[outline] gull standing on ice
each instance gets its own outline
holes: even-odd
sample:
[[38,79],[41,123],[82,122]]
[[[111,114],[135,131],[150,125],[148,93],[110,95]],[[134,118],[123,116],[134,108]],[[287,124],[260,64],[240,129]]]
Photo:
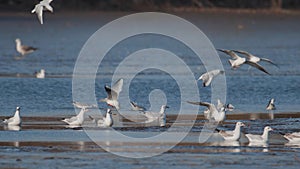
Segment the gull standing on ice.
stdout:
[[254,55],[248,52],[240,50],[232,50],[235,52],[242,54],[246,56],[249,62],[250,61],[256,63],[261,62],[259,61],[264,61],[274,65],[274,66],[278,67],[278,65],[274,63],[274,62],[269,59],[265,58],[261,58]]
[[170,107],[166,106],[168,105],[162,105],[160,111],[161,112],[149,112],[151,111],[142,112],[142,113],[147,119],[146,123],[152,122],[156,120],[158,120],[160,124],[161,128],[162,127],[166,125],[166,115],[165,110]]
[[100,119],[97,121],[93,117],[89,116],[90,118],[96,122],[97,126],[102,127],[110,127],[114,124],[113,123],[112,113],[110,109],[107,109],[106,116],[104,118]]
[[120,109],[120,108],[118,100],[119,94],[122,90],[123,83],[123,79],[119,79],[111,88],[109,86],[105,86],[105,89],[107,93],[107,98],[101,99],[100,98],[100,102],[106,102],[109,106],[114,107],[118,110]]
[[224,71],[217,69],[215,70],[213,70],[205,73],[200,76],[198,80],[202,80],[203,82],[203,87],[205,87],[209,85],[210,85],[211,82],[213,78],[219,75],[220,74],[224,74]]
[[267,143],[269,140],[269,131],[272,131],[273,129],[271,127],[267,126],[264,129],[264,131],[262,135],[247,134],[245,135],[248,139],[250,143]]
[[147,110],[143,107],[138,105],[137,103],[130,101],[130,104],[132,108],[132,110],[137,111],[144,111]]
[[26,46],[21,44],[21,40],[18,38],[15,40],[16,44],[16,48],[17,52],[19,52],[22,56],[22,57],[26,55],[27,54],[34,52],[36,49],[37,51],[37,48],[29,46]]
[[275,105],[274,101],[275,103],[275,99],[274,98],[270,99],[270,100],[266,108],[266,110],[275,110],[276,109]]
[[84,103],[80,103],[80,102],[73,101],[73,105],[77,108],[84,109],[88,109],[97,108],[97,105],[94,104],[92,105]]
[[217,49],[217,50],[222,52],[232,57],[233,60],[229,59],[229,62],[232,68],[235,69],[239,68],[241,65],[246,64],[247,64],[260,70],[264,72],[265,73],[270,75],[270,73],[265,70],[262,66],[257,63],[250,61],[246,60],[246,58],[243,58],[237,55],[234,51],[230,50],[222,49]]
[[287,139],[289,142],[296,143],[296,142],[299,143],[300,141],[300,132],[295,132],[293,133],[288,133],[283,135],[283,137]]
[[238,141],[240,139],[241,135],[241,127],[245,126],[245,124],[241,122],[237,122],[234,130],[232,131],[225,131],[216,129],[223,138],[227,141]]
[[88,111],[88,109],[85,109],[83,107],[77,116],[74,116],[70,118],[63,119],[62,121],[66,123],[71,126],[77,126],[75,127],[80,126],[83,124],[84,120],[84,113]]
[[42,69],[38,72],[36,72],[35,76],[36,74],[36,78],[40,78],[41,79],[45,78],[45,71],[46,70]]
[[11,126],[20,126],[22,122],[20,115],[20,107],[16,107],[16,111],[13,117],[12,117],[8,119],[4,119],[3,122],[3,123],[8,125]]
[[34,9],[30,12],[32,13],[36,13],[41,24],[43,24],[43,11],[45,10],[49,10],[47,11],[53,12],[53,8],[50,5],[50,3],[54,0],[41,0],[39,4],[35,5]]
[[212,118],[208,119],[209,120],[213,119],[217,122],[221,122],[225,121],[226,117],[225,108],[223,107],[222,106],[220,110],[217,109],[215,105],[207,102],[195,102],[187,101],[188,103],[196,105],[204,106],[208,107],[207,108],[206,112],[208,113],[209,110],[210,115],[208,116]]

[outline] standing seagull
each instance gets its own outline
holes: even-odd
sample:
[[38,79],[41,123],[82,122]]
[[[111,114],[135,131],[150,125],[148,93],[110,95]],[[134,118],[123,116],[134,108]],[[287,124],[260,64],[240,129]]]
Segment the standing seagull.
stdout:
[[8,119],[5,119],[4,118],[3,123],[8,125],[11,126],[20,126],[22,121],[20,115],[20,107],[16,107],[16,111],[14,116]]
[[50,3],[54,0],[41,0],[39,4],[35,5],[34,9],[30,12],[32,13],[36,13],[41,24],[43,24],[43,11],[45,10],[49,10],[47,11],[53,12],[53,8],[50,5]]
[[266,110],[275,110],[276,109],[275,104],[274,105],[275,99],[273,98],[271,99],[270,100],[266,108]]
[[224,131],[216,129],[223,138],[228,141],[238,141],[240,139],[241,135],[241,127],[245,126],[245,124],[241,122],[237,122],[234,130],[232,131]]
[[272,131],[273,129],[271,127],[267,126],[264,129],[264,131],[262,135],[258,135],[248,134],[245,135],[248,139],[250,143],[267,143],[269,139],[269,131]]
[[83,124],[84,120],[84,113],[88,111],[88,109],[83,109],[85,108],[81,109],[80,113],[76,116],[69,118],[68,118],[61,120],[71,126],[81,126]]
[[224,74],[224,71],[217,69],[215,70],[213,70],[205,73],[200,76],[198,80],[202,80],[203,82],[203,87],[205,87],[209,85],[210,85],[211,82],[213,78],[219,75],[220,74]]
[[97,122],[97,125],[100,127],[110,127],[114,124],[113,123],[112,113],[110,109],[107,109],[107,110],[105,118],[101,119],[100,118]]
[[221,49],[217,49],[217,50],[222,52],[232,57],[233,60],[229,59],[229,62],[232,68],[235,69],[239,68],[241,65],[246,64],[247,64],[260,70],[264,72],[265,73],[270,75],[270,73],[265,70],[262,66],[257,63],[250,61],[246,60],[246,58],[243,58],[237,55],[234,51],[230,50]]
[[269,59],[265,58],[261,58],[251,54],[251,53],[245,51],[239,50],[232,50],[235,52],[242,54],[246,56],[249,62],[250,61],[256,63],[261,62],[259,61],[264,61],[274,65],[274,66],[278,67],[278,65],[274,63],[274,62]]
[[114,107],[118,110],[120,109],[120,108],[118,100],[119,94],[122,90],[123,83],[123,79],[119,79],[111,88],[109,86],[105,86],[105,89],[107,93],[107,98],[101,99],[100,98],[100,102],[106,102],[109,106]]
[[208,113],[208,110],[210,114],[209,117],[210,117],[212,118],[207,120],[209,120],[213,119],[217,122],[223,122],[226,118],[225,108],[223,107],[222,106],[220,110],[217,109],[215,105],[207,102],[193,102],[187,101],[188,103],[196,105],[205,106],[209,109],[204,112]]
[[16,49],[22,56],[22,57],[26,55],[27,54],[34,52],[36,49],[37,51],[37,48],[29,46],[26,46],[21,44],[21,40],[18,38],[15,40],[16,44]]
[[140,106],[136,103],[132,101],[130,101],[130,104],[132,108],[132,110],[137,111],[145,111],[146,109],[144,107]]

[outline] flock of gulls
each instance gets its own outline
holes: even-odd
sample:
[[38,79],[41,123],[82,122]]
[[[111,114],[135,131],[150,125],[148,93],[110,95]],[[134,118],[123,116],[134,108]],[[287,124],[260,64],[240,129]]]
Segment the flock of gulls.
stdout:
[[[106,113],[105,117],[99,118],[89,117],[96,126],[103,127],[112,127],[114,123],[112,116],[112,109],[119,111],[120,107],[118,100],[119,95],[122,90],[123,83],[123,79],[119,79],[112,87],[108,86],[104,87],[108,97],[98,100],[105,103],[112,108],[106,109]],[[232,69],[237,69],[245,64],[249,65],[269,75],[271,74],[263,67],[258,62],[267,62],[277,67],[279,66],[269,59],[259,57],[245,51],[239,50],[216,49],[219,51],[231,57],[228,61]],[[203,112],[205,118],[210,121],[221,123],[226,120],[226,111],[233,111],[235,107],[231,104],[223,104],[219,99],[217,105],[206,102],[198,102],[188,101],[189,104],[204,106],[207,108]],[[149,123],[154,121],[158,121],[159,126],[163,127],[166,126],[166,114],[165,112],[168,107],[167,105],[162,105],[159,112],[152,112],[132,101],[129,101],[133,111],[139,111],[146,119],[145,123]],[[85,113],[89,111],[89,109],[98,108],[98,105],[91,105],[74,101],[73,105],[77,108],[81,109],[77,116],[63,119],[62,121],[71,127],[81,127],[85,120]],[[236,123],[234,130],[215,130],[227,141],[238,141],[241,137],[241,128],[246,126],[244,123],[240,121]],[[53,0],[43,0],[38,3],[31,12],[36,13],[41,24],[43,24],[43,11],[48,11],[53,12],[53,8],[49,5]],[[245,134],[250,143],[267,143],[269,139],[269,132],[273,130],[270,126],[265,126],[262,135],[249,134]],[[215,77],[226,72],[223,70],[212,70],[201,75],[197,80],[202,80],[203,87],[209,86]],[[3,122],[7,127],[21,126],[22,122],[20,115],[20,107],[17,107],[13,117],[3,120]],[[35,51],[38,48],[22,45],[22,44],[20,39],[16,39],[16,49],[21,55],[21,59],[26,55]],[[300,132],[283,134],[283,137],[292,142],[300,142]],[[265,110],[271,111],[276,109],[275,104],[275,99],[271,98]],[[45,78],[45,70],[41,68],[41,71],[36,73],[36,78]],[[246,56],[241,58],[240,54]]]

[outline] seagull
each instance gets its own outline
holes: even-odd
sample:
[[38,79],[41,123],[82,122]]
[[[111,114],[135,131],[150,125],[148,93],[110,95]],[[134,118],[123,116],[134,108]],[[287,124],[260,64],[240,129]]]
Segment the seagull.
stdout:
[[269,139],[269,131],[272,131],[273,129],[271,127],[267,126],[264,129],[264,131],[262,135],[258,135],[248,134],[245,135],[248,139],[251,144],[251,142],[258,143],[267,143]]
[[132,108],[132,110],[137,111],[145,111],[146,109],[144,107],[137,105],[137,103],[130,101],[130,104]]
[[36,77],[36,78],[40,78],[41,79],[45,78],[45,71],[46,70],[42,69],[40,71],[35,73]]
[[218,102],[217,105],[217,109],[220,110],[221,110],[222,107],[226,108],[225,109],[225,111],[233,111],[235,107],[231,104],[228,104],[224,105],[220,100],[219,98],[217,101]]
[[235,69],[239,68],[241,65],[246,64],[247,64],[260,70],[269,75],[271,74],[265,70],[262,66],[257,63],[247,60],[245,59],[247,58],[243,58],[237,55],[234,51],[230,50],[222,49],[216,49],[219,51],[223,52],[232,57],[233,60],[229,59],[229,62],[232,68]]
[[40,3],[35,5],[34,9],[30,12],[32,13],[36,13],[41,24],[43,24],[43,11],[47,10],[51,12],[53,12],[53,8],[50,5],[50,3],[54,0],[44,0],[40,1]]
[[266,110],[275,110],[276,109],[275,104],[274,105],[275,99],[273,98],[271,99],[270,100],[266,108]]
[[88,109],[82,108],[78,115],[76,116],[74,116],[70,118],[63,119],[62,121],[66,123],[71,126],[81,126],[83,124],[84,120],[84,113],[88,111]]
[[209,120],[213,119],[217,122],[221,122],[225,121],[226,117],[225,108],[223,107],[222,106],[220,110],[217,109],[215,105],[207,102],[195,102],[187,101],[188,103],[196,105],[205,106],[207,107],[206,113],[207,111],[207,114],[209,110],[209,117],[212,117],[207,120]]
[[147,119],[146,123],[152,122],[156,120],[158,120],[160,124],[161,128],[162,127],[166,125],[166,115],[165,110],[170,107],[166,106],[168,105],[162,105],[160,111],[161,112],[149,112],[151,111],[142,112],[142,113]]
[[278,67],[278,65],[274,63],[274,62],[269,59],[266,58],[262,58],[255,56],[252,54],[248,52],[240,50],[232,50],[235,52],[242,54],[246,56],[249,62],[250,61],[256,63],[261,62],[259,61],[264,61],[274,65],[274,66]]
[[216,129],[223,138],[228,141],[238,141],[240,139],[241,135],[241,127],[245,126],[245,124],[241,122],[237,122],[234,130],[232,131],[224,131]]
[[[97,125],[100,127],[110,127],[114,124],[113,123],[112,113],[110,109],[107,109],[106,116],[104,118],[100,119],[97,121]],[[96,121],[93,117],[89,116],[90,118],[96,122]]]
[[20,115],[20,107],[16,107],[16,111],[14,116],[8,119],[4,119],[3,122],[3,123],[8,125],[11,126],[20,126],[22,122]]
[[100,98],[100,102],[106,102],[109,106],[114,107],[118,110],[120,109],[118,100],[119,94],[122,90],[123,83],[123,79],[119,79],[112,87],[111,89],[109,86],[105,86],[105,89],[107,93],[107,98],[101,99]]
[[84,109],[88,109],[97,108],[97,105],[94,104],[92,105],[87,104],[74,101],[73,100],[73,105],[77,108]]
[[200,76],[198,80],[202,80],[203,82],[203,87],[209,86],[213,78],[219,75],[220,74],[224,74],[224,71],[217,69],[215,70],[213,70],[205,73]]
[[37,51],[37,48],[23,45],[22,46],[21,41],[18,37],[15,41],[16,43],[16,49],[22,56],[22,57],[26,55],[27,54],[34,52],[36,49]]
[[292,133],[288,133],[283,135],[284,139],[285,138],[290,142],[300,142],[300,132],[296,132]]

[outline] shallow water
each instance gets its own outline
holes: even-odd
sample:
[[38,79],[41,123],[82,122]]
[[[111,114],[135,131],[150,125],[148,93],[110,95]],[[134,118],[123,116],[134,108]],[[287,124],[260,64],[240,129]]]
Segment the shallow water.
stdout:
[[[94,168],[98,166],[110,168],[117,168],[121,167],[130,168],[165,168],[171,165],[174,168],[239,168],[243,167],[264,168],[268,167],[277,168],[298,168],[300,161],[299,144],[293,145],[288,144],[279,133],[299,131],[300,77],[299,56],[300,52],[299,15],[240,14],[232,13],[217,14],[213,13],[182,13],[178,14],[199,27],[208,37],[216,48],[243,49],[271,59],[278,64],[279,68],[265,63],[261,64],[273,75],[269,76],[245,66],[238,70],[231,70],[227,62],[227,57],[220,53],[221,60],[226,73],[226,102],[231,103],[237,108],[234,112],[229,112],[226,123],[218,128],[223,129],[233,129],[235,122],[239,119],[248,125],[242,132],[261,134],[263,126],[270,125],[276,130],[271,133],[270,145],[250,147],[245,138],[237,145],[223,143],[218,136],[207,143],[201,145],[198,141],[200,132],[204,123],[202,115],[203,107],[199,108],[200,114],[187,137],[179,144],[161,155],[147,159],[133,159],[121,157],[108,153],[94,143],[81,128],[75,129],[66,128],[61,119],[75,114],[79,110],[75,110],[72,104],[72,75],[77,56],[86,40],[99,28],[110,21],[126,14],[122,13],[87,13],[75,14],[58,12],[53,15],[46,15],[45,25],[40,26],[34,15],[20,14],[0,14],[1,45],[0,60],[0,116],[4,118],[13,114],[16,106],[20,106],[23,119],[22,131],[12,131],[0,126],[0,163],[4,167],[36,168],[42,166],[65,168]],[[179,98],[183,95],[191,98],[195,93],[189,90],[185,93],[180,93],[179,88],[174,79],[164,72],[155,70],[146,70],[136,75],[130,86],[129,98],[140,104],[155,111],[159,109],[161,103],[157,99],[149,98],[149,94],[155,89],[159,89],[163,91],[170,107],[167,111],[168,119],[166,129],[149,125],[139,125],[126,121],[116,124],[114,129],[122,134],[137,137],[148,137],[157,135],[167,130],[173,124],[172,132],[180,132],[193,123],[189,115],[193,109],[187,109],[183,112],[185,116],[175,121],[176,116],[180,108],[180,104],[186,101]],[[105,97],[104,84],[110,84],[113,72],[120,62],[129,54],[143,48],[158,47],[171,51],[185,61],[194,74],[196,80],[205,70],[204,66],[190,50],[180,43],[168,38],[154,35],[141,35],[122,41],[106,55],[98,70],[95,87],[95,94],[97,99]],[[125,143],[117,138],[106,138],[111,140],[108,147],[113,151],[127,153],[149,153],[168,147],[172,143],[161,141],[146,143]],[[40,49],[21,60],[13,59],[17,54],[14,48],[14,41],[17,37],[22,39],[25,44],[35,46]],[[277,110],[274,111],[274,119],[265,111],[265,107],[271,97],[276,99]],[[138,114],[131,111],[126,97],[120,96],[122,109],[135,119],[139,118]],[[201,100],[210,102],[211,89],[202,87],[199,81],[198,86]],[[41,68],[46,69],[46,79],[35,79],[33,74]],[[87,127],[93,131],[111,132],[111,129],[99,129],[92,126]],[[185,78],[178,67],[179,78]],[[90,110],[90,115],[97,115],[95,110]],[[107,147],[107,143],[100,140],[101,144]],[[99,103],[99,107],[105,107],[104,103]],[[174,66],[171,61],[168,66]]]

